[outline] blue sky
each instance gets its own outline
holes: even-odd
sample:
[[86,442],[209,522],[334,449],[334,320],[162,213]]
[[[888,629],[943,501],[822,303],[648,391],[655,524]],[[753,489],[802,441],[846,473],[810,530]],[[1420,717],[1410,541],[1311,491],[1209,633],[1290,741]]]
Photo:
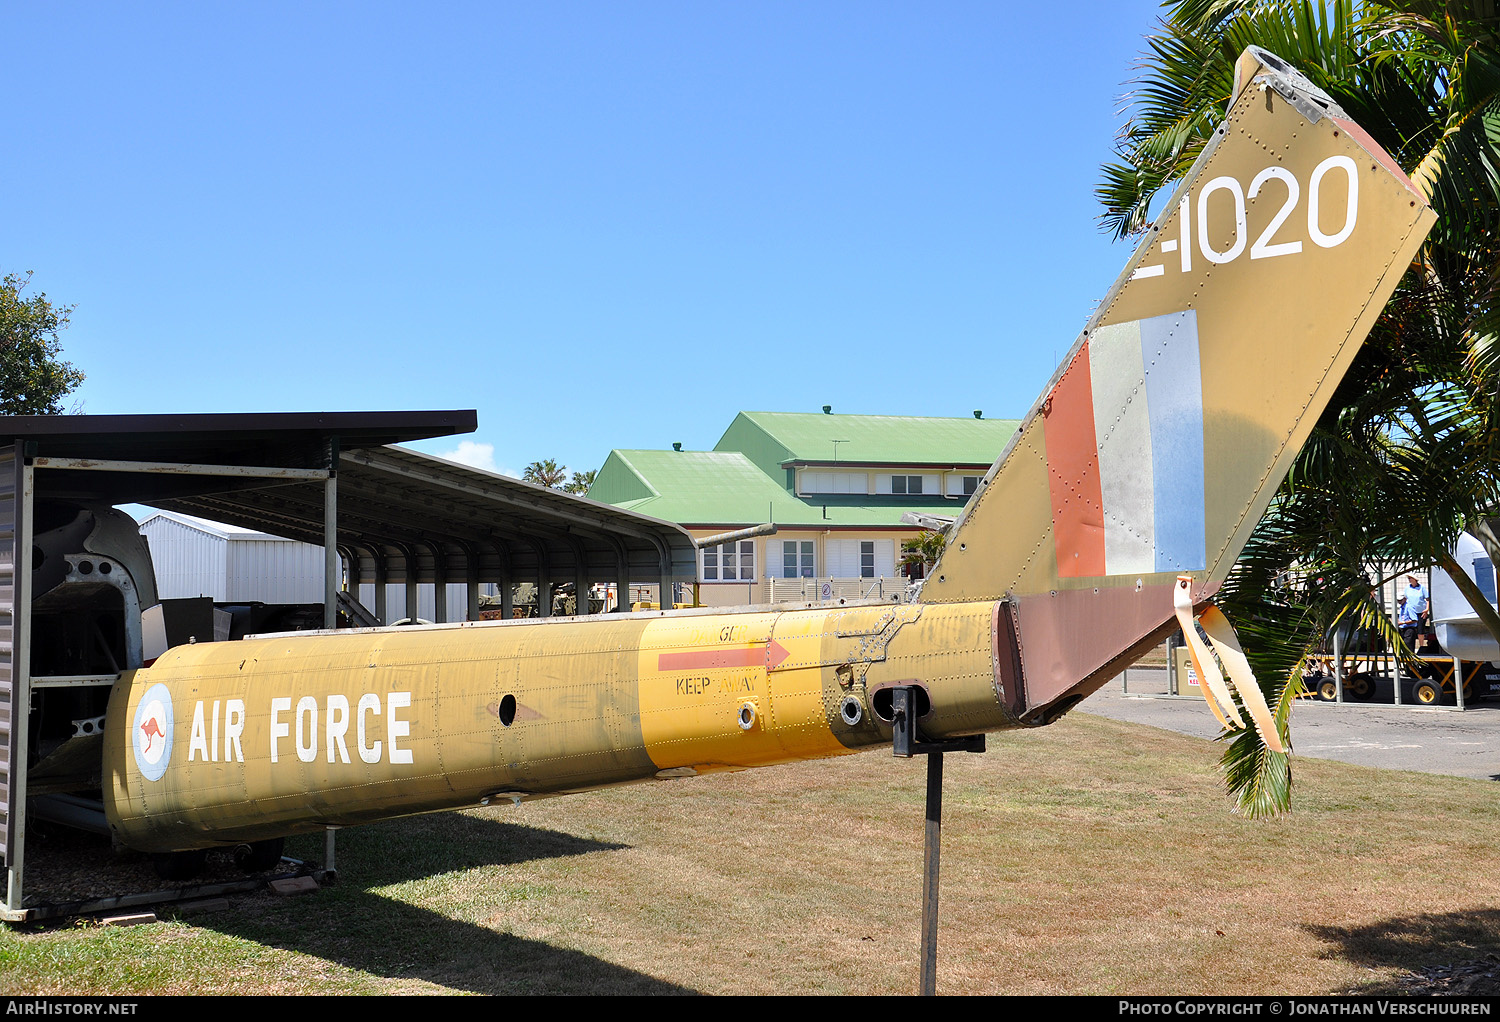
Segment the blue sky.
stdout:
[[[1159,8],[1153,1],[1044,7],[990,3],[640,3],[26,4],[7,10],[5,212],[0,231],[0,272],[35,271],[32,287],[76,308],[64,353],[89,375],[78,395],[87,413],[475,408],[494,468],[515,473],[538,457],[596,469],[612,447],[710,448],[738,409],[886,414],[1020,416],[1129,254],[1099,231],[1093,190],[1122,120],[1119,102]],[[455,450],[452,439],[418,445],[433,454]]]

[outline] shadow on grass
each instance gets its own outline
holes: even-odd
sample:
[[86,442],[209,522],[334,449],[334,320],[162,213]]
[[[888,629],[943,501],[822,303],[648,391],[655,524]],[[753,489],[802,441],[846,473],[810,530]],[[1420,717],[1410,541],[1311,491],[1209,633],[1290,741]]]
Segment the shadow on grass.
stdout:
[[[226,934],[333,962],[356,971],[393,980],[422,980],[451,989],[483,994],[687,994],[697,992],[580,952],[495,930],[387,896],[379,888],[458,871],[617,850],[628,846],[462,814],[442,814],[393,821],[339,832],[337,855],[339,882],[311,896],[246,905],[239,914],[195,917],[193,923]],[[310,857],[313,840],[321,851],[321,838],[303,840],[297,851]],[[471,901],[482,904],[490,892],[474,889]],[[521,897],[546,896],[527,892]]]
[[[1500,955],[1500,908],[1485,908],[1465,912],[1427,913],[1395,917],[1362,926],[1350,927],[1311,925],[1305,927],[1306,931],[1337,947],[1336,952],[1356,964],[1371,968],[1398,968],[1414,973],[1433,966],[1448,966],[1456,963]],[[1360,993],[1411,992],[1408,984],[1384,983],[1378,988],[1361,988]]]
[[322,959],[370,975],[395,980],[422,980],[449,989],[484,994],[690,994],[696,991],[582,953],[446,917],[438,913],[365,891],[347,892],[335,904],[328,891],[298,900],[297,910],[278,919],[219,916],[193,919],[198,924],[228,935]]
[[[393,820],[340,831],[337,836],[336,863],[339,876],[366,889],[435,875],[491,866],[506,866],[532,861],[623,849],[628,846],[461,813],[442,813]],[[317,835],[288,841],[287,852],[319,862],[323,856],[323,836]]]

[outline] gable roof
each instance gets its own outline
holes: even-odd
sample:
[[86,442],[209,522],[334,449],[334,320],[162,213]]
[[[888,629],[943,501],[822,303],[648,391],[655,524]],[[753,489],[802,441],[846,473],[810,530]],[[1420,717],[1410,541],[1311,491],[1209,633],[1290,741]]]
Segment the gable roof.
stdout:
[[938,472],[947,469],[985,470],[1001,454],[1019,425],[1019,420],[762,412],[738,412],[713,451],[612,450],[588,494],[589,498],[664,520],[698,528],[741,527],[770,521],[780,526],[825,529],[848,528],[903,528],[899,518],[907,512],[953,517],[961,511],[965,500],[935,493],[918,496],[887,494],[814,494],[800,497],[794,493],[794,465],[845,465],[877,471],[886,465]]
[[953,516],[963,507],[962,501],[934,496],[914,502],[911,497],[870,495],[822,495],[798,498],[738,451],[706,451],[612,450],[589,492],[589,497],[643,514],[692,526],[744,526],[772,521],[783,527],[803,526],[818,528],[898,526],[900,515],[908,511]]
[[715,451],[740,451],[775,479],[779,468],[789,462],[867,465],[990,466],[1001,453],[1021,422],[1013,419],[863,415],[740,411],[715,447]]
[[678,523],[761,523],[778,504],[789,510],[798,501],[739,452],[705,452],[646,450],[612,450],[589,492],[590,498]]
[[297,542],[285,538],[258,531],[178,513],[166,511],[156,511],[137,523],[142,529],[158,519],[172,522],[221,539],[241,539],[289,542]]

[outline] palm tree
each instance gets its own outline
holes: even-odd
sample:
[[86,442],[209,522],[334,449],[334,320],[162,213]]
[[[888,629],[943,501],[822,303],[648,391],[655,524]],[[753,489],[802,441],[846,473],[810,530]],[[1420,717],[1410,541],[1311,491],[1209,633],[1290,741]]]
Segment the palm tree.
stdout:
[[577,494],[586,494],[592,485],[597,475],[597,470],[589,470],[585,472],[574,471],[569,482],[560,487],[566,492]]
[[[1131,112],[1098,191],[1105,225],[1121,237],[1146,229],[1155,197],[1185,174],[1226,114],[1236,59],[1248,44],[1261,45],[1289,62],[1334,99],[1384,147],[1426,193],[1440,217],[1419,258],[1382,315],[1221,592],[1219,602],[1240,626],[1245,645],[1283,729],[1301,685],[1301,662],[1331,624],[1353,617],[1377,628],[1398,646],[1401,641],[1372,598],[1365,566],[1443,564],[1460,528],[1500,503],[1496,480],[1496,384],[1500,362],[1495,326],[1500,317],[1497,235],[1500,225],[1500,33],[1494,0],[1396,0],[1318,4],[1302,0],[1178,0],[1151,38],[1131,99]],[[1247,731],[1225,751],[1226,772],[1242,809],[1254,815],[1284,809],[1291,789],[1288,763]],[[1476,589],[1468,598],[1500,639],[1500,620]]]
[[523,480],[541,485],[550,488],[557,488],[567,477],[567,471],[565,466],[560,466],[552,459],[531,462],[526,468],[523,475]]

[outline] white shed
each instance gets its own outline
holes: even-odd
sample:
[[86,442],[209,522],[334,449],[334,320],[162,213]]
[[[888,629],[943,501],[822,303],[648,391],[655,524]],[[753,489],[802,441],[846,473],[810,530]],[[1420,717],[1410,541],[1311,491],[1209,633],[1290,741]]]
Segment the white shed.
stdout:
[[[149,542],[161,600],[206,596],[223,603],[258,602],[270,604],[322,603],[323,599],[324,558],[323,547],[171,512],[156,512],[142,522],[139,529]],[[461,583],[447,585],[448,620],[461,621],[467,616],[467,587]],[[389,585],[387,615],[393,621],[407,617],[405,585]],[[419,586],[417,617],[427,620],[435,619],[435,601],[432,583]],[[374,585],[361,584],[357,595],[365,607],[374,607]],[[492,592],[495,587],[487,584],[482,591]]]
[[140,524],[140,530],[149,542],[156,573],[159,596],[166,599],[206,596],[218,602],[321,603],[323,599],[324,560],[322,547],[170,512],[156,512]]

